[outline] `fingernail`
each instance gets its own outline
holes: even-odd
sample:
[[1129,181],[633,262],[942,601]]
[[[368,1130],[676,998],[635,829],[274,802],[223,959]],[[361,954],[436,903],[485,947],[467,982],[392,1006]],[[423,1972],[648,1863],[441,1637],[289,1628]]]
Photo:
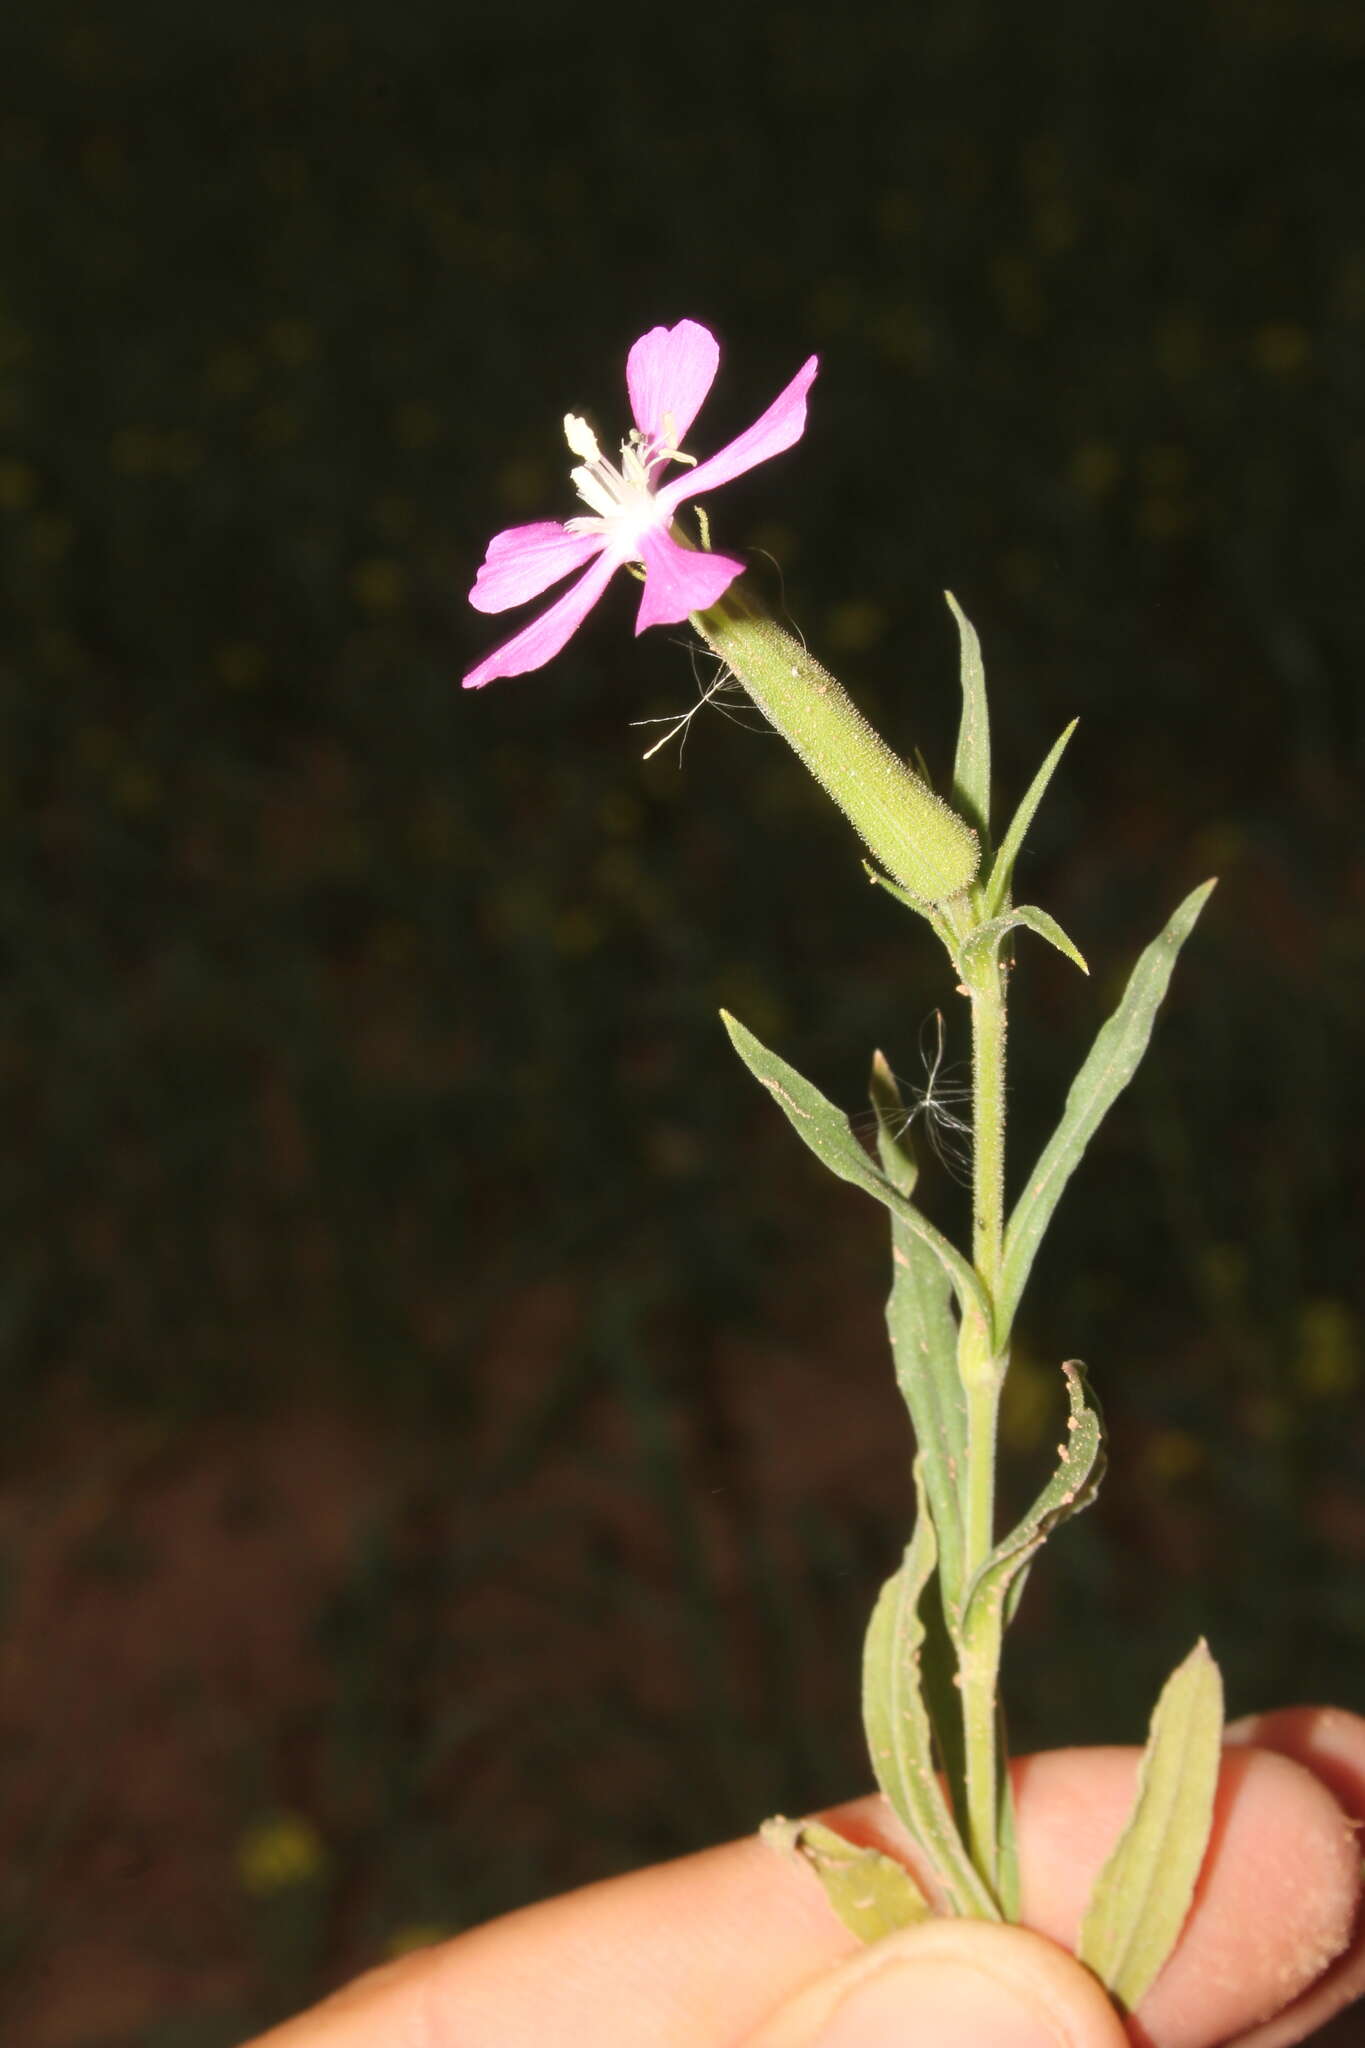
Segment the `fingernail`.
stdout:
[[863,1976],[831,2012],[811,2048],[988,2048],[1068,2048],[1070,2036],[1025,1990],[973,1965],[942,1956],[892,1962]]

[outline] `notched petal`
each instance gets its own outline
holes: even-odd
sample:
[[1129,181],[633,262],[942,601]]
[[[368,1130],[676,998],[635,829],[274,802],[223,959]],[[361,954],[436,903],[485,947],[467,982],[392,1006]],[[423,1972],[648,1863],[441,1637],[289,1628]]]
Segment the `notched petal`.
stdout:
[[637,635],[650,626],[680,623],[695,611],[708,609],[744,570],[744,563],[724,555],[685,548],[664,532],[646,534],[640,542],[646,577],[635,628]]
[[518,675],[542,667],[563,648],[601,596],[620,563],[616,557],[605,553],[545,612],[482,661],[462,679],[464,688],[477,688],[495,679]]
[[740,475],[792,447],[804,433],[806,421],[806,396],[818,370],[818,357],[812,356],[756,422],[720,451],[687,472],[674,478],[656,494],[657,502],[665,512],[671,512],[681,504]]
[[634,423],[646,440],[680,447],[714,381],[719,361],[719,345],[708,329],[696,322],[685,319],[672,328],[657,327],[638,339],[630,351],[627,364],[627,383]]
[[473,608],[493,614],[534,599],[602,550],[604,543],[601,533],[572,531],[558,522],[545,520],[505,530],[493,536],[468,598]]

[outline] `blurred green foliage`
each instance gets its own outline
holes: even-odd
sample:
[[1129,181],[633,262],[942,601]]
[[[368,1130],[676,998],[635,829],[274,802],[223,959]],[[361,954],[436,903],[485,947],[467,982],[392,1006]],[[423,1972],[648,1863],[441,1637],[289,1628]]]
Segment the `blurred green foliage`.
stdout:
[[[897,1530],[880,1509],[815,1502],[774,1563],[725,1425],[718,1332],[851,1345],[839,1372],[874,1375],[882,1242],[802,1165],[731,1059],[714,1014],[722,1002],[852,1105],[875,1043],[915,1081],[921,1018],[953,998],[895,906],[864,886],[851,838],[772,740],[703,713],[680,749],[636,759],[695,692],[681,633],[633,642],[622,590],[551,670],[461,699],[458,675],[496,631],[463,598],[493,528],[569,510],[558,421],[570,404],[615,428],[628,342],[657,320],[708,319],[727,353],[696,447],[741,426],[813,347],[824,360],[803,448],[715,502],[717,543],[756,549],[757,575],[893,740],[945,768],[955,711],[950,585],[982,633],[1004,790],[1016,795],[1068,716],[1083,722],[1027,854],[1029,894],[1053,909],[1093,962],[1093,988],[1022,944],[1013,1053],[1015,1163],[1036,1150],[1116,976],[1202,872],[1225,876],[1140,1082],[1120,1106],[1033,1284],[1010,1419],[1021,1493],[1060,1409],[1051,1360],[1087,1356],[1117,1435],[1106,1506],[1052,1554],[1031,1602],[1037,1654],[1017,1685],[1020,1736],[1136,1733],[1160,1675],[1201,1627],[1224,1660],[1232,1707],[1326,1692],[1363,1705],[1361,1235],[1362,732],[1365,253],[1357,204],[1363,19],[1345,0],[1231,0],[787,9],[642,26],[535,1],[507,8],[90,9],[0,26],[0,720],[0,1063],[6,1131],[0,1365],[21,1456],[57,1400],[173,1423],[318,1397],[433,1442],[496,1530],[497,1494],[470,1449],[497,1401],[477,1367],[511,1300],[549,1281],[575,1289],[582,1323],[535,1407],[525,1467],[603,1396],[629,1419],[618,1456],[665,1533],[657,1596],[704,1674],[726,1627],[769,1648],[724,1697],[579,1702],[597,1732],[688,1758],[667,1805],[595,1808],[561,1757],[552,1826],[470,1873],[413,1759],[460,1744],[458,1673],[373,1687],[396,1610],[420,1637],[481,1562],[443,1550],[411,1579],[359,1536],[355,1587],[320,1626],[339,1678],[313,1743],[344,1742],[375,1776],[363,1813],[317,1796],[329,1856],[395,1875],[363,1938],[443,1924],[839,1790],[858,1769],[850,1656]],[[693,1502],[719,1486],[748,1562],[720,1598]],[[630,1554],[596,1560],[593,1628],[633,1630]],[[848,1677],[812,1691],[813,1629]],[[243,1796],[242,1829],[281,1802],[270,1785]]]

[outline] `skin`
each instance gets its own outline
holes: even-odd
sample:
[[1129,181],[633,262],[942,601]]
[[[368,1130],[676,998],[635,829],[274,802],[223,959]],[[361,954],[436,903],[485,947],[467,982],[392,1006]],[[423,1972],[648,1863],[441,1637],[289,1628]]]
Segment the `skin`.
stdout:
[[[365,1976],[311,2011],[262,2037],[250,2048],[635,2048],[867,2048],[912,2041],[920,2048],[1130,2048],[1281,2048],[1304,2039],[1365,1989],[1361,1830],[1365,1823],[1365,1720],[1337,1710],[1303,1708],[1257,1717],[1229,1730],[1210,1851],[1179,1946],[1135,2013],[1121,2022],[1094,1980],[1069,1954],[1091,1882],[1122,1824],[1137,1771],[1137,1749],[1065,1750],[1023,1759],[1015,1766],[1024,1927],[937,1920],[863,1950],[831,1915],[816,1883],[753,1837],[536,1905]],[[826,1816],[835,1826],[915,1861],[884,1801],[861,1799]]]

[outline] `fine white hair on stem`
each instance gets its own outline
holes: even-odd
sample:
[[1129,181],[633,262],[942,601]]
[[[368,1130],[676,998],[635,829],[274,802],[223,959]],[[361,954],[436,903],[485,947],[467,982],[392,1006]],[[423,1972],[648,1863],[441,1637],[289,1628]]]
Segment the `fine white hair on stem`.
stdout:
[[[771,731],[727,664],[708,649],[700,648],[693,643],[678,641],[690,657],[694,682],[698,692],[697,700],[686,711],[630,721],[634,727],[664,725],[669,729],[647,749],[642,758],[648,760],[680,735],[678,762],[680,767],[692,720],[706,705],[711,705],[723,715],[747,730]],[[714,663],[714,672],[709,682],[703,681],[698,662],[703,659]]]
[[770,561],[778,581],[778,596],[776,609],[780,617],[805,652],[809,654],[809,648],[802,629],[788,610],[786,600],[785,573],[776,555],[766,548],[754,547],[749,551]]

